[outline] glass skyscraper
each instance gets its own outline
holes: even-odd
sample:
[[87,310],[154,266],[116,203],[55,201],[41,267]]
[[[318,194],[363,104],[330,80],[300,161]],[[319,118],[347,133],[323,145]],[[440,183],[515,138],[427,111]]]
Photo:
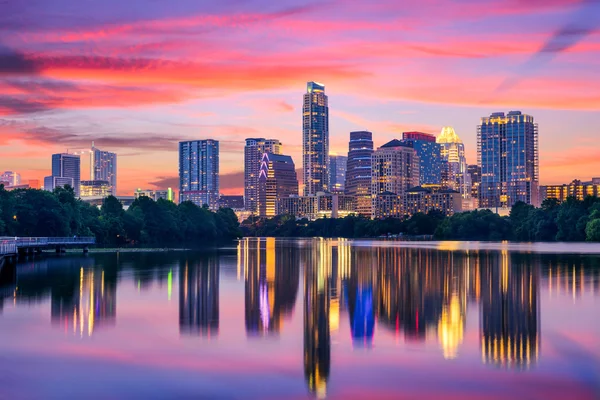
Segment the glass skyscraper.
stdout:
[[95,147],[93,141],[90,156],[90,181],[107,181],[110,185],[110,189],[109,191],[111,195],[116,196],[117,192],[117,154],[110,152],[101,150]]
[[345,189],[345,184],[347,167],[347,163],[348,157],[344,156],[335,155],[329,155],[329,188],[331,192],[343,193]]
[[[80,198],[80,155],[61,153],[52,155],[52,176],[44,178],[44,189],[51,191],[56,187],[63,186],[64,184],[68,184],[72,185],[76,197]],[[65,179],[55,179],[57,178],[67,178]]]
[[432,184],[436,185],[441,183],[441,170],[442,166],[441,157],[441,147],[438,143],[437,145],[435,136],[430,134],[419,132],[403,132],[403,141],[411,143],[420,160],[419,185],[423,185]]
[[538,207],[539,197],[538,125],[534,123],[534,118],[519,111],[511,111],[506,115],[502,112],[493,113],[490,117],[483,117],[477,131],[478,147],[478,164],[481,168],[480,201],[480,207],[490,208],[499,207],[512,207],[518,200]]
[[373,151],[373,146],[372,133],[367,131],[358,131],[350,133],[349,150],[348,154],[345,187],[345,194],[355,196],[356,200],[356,212],[360,215],[370,217],[372,212],[371,193],[371,158]]
[[259,174],[258,193],[258,212],[261,217],[272,217],[277,215],[278,202],[280,198],[290,197],[292,195],[298,195],[298,181],[294,163],[291,157],[287,155],[264,153],[262,160]]
[[437,138],[437,142],[440,146],[442,163],[442,185],[461,193],[463,199],[471,199],[471,180],[468,171],[468,165],[466,160],[464,144],[452,127],[444,127]]
[[309,195],[328,191],[329,137],[328,98],[325,94],[325,86],[315,82],[307,82],[307,93],[304,94],[303,103],[303,171],[304,195]]
[[206,140],[186,141],[179,143],[179,174],[180,182],[179,186],[180,196],[180,202],[187,201],[191,201],[200,206],[207,205],[212,210],[219,209],[219,142],[211,139]]
[[247,138],[244,150],[244,209],[253,213],[257,212],[259,174],[261,166],[261,160],[264,153],[281,154],[281,145],[280,141],[276,139],[254,138]]

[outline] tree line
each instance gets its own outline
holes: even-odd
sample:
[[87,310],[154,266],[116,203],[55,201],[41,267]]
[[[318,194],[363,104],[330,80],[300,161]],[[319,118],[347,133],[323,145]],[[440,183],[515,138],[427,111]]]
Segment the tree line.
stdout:
[[432,210],[426,214],[418,213],[406,219],[391,218],[379,220],[371,220],[363,217],[351,216],[336,219],[324,218],[313,221],[298,219],[287,214],[269,219],[250,219],[243,222],[241,226],[244,236],[305,237],[330,237],[363,238],[394,235],[417,236],[426,236],[441,240],[488,240],[493,241],[504,240],[527,241],[589,241],[600,242],[600,198],[589,197],[582,201],[571,197],[561,204],[555,199],[545,200],[539,209],[518,201],[512,208],[509,216],[501,216],[489,210],[480,210],[458,213],[446,218],[439,210]]
[[7,191],[0,184],[0,236],[45,237],[95,236],[97,245],[107,246],[141,245],[146,246],[197,246],[230,241],[242,236],[237,218],[232,209],[223,209],[213,212],[206,207],[200,207],[190,202],[184,202],[178,205],[172,202],[161,199],[157,201],[147,197],[139,197],[126,211],[118,199],[113,196],[107,197],[100,208],[77,199],[71,187],[57,188],[52,192],[33,189],[23,189]]

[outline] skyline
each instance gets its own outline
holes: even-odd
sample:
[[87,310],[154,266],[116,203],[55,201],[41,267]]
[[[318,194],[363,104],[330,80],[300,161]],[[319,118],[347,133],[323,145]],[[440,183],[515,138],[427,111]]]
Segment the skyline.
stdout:
[[[40,1],[36,8],[9,1],[0,5],[4,39],[0,46],[0,169],[20,172],[23,180],[44,178],[50,171],[49,154],[87,148],[92,140],[101,148],[119,155],[119,194],[129,194],[139,187],[177,187],[177,147],[180,140],[216,139],[221,143],[221,193],[243,194],[243,148],[246,137],[269,137],[281,140],[285,154],[291,155],[297,166],[301,165],[302,128],[300,95],[308,81],[324,82],[330,100],[330,152],[345,156],[350,131],[371,130],[376,148],[393,139],[400,139],[402,131],[421,131],[438,135],[443,126],[452,126],[465,143],[468,164],[476,164],[476,130],[481,118],[494,112],[518,110],[535,117],[540,133],[540,185],[557,184],[594,177],[600,169],[600,148],[597,144],[600,102],[599,93],[600,3],[593,1],[554,0],[547,2],[493,1],[428,1],[409,7],[389,1],[373,6],[358,1],[352,9],[342,8],[338,1],[320,4],[248,2],[206,5],[185,1],[173,6],[139,0],[125,4],[113,0],[103,5],[89,5],[89,15],[84,15],[76,2],[63,0],[50,6]],[[82,157],[82,170],[90,168]]]

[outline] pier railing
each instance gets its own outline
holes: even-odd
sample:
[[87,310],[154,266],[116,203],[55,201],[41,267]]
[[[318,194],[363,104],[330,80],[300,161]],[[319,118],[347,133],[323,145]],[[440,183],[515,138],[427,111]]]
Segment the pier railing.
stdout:
[[86,246],[95,244],[95,237],[0,237],[0,254],[16,254],[19,248],[39,248],[55,246]]

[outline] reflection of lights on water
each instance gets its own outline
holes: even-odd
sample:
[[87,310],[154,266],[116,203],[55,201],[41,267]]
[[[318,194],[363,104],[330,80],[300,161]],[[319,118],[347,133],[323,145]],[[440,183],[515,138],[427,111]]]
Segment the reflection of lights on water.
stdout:
[[261,282],[259,289],[259,302],[260,314],[261,320],[263,324],[263,330],[267,331],[269,326],[270,313],[270,309],[268,291],[268,287],[265,282]]
[[444,305],[438,325],[438,339],[442,347],[445,359],[452,359],[456,358],[458,348],[463,341],[464,323],[464,317],[462,312],[458,295],[455,293],[451,295],[450,305]]

